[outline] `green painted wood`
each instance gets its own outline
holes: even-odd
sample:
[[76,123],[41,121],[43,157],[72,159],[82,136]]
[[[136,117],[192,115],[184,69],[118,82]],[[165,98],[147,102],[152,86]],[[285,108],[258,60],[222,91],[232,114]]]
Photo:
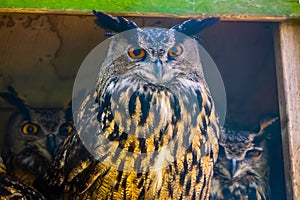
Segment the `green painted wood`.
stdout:
[[189,15],[207,14],[210,15],[252,15],[275,16],[300,17],[300,3],[296,0],[0,0],[0,8],[27,9],[41,9],[45,11],[49,10],[66,11],[71,11],[88,12],[93,9],[109,12],[126,13],[141,13],[145,14],[149,13],[164,14]]

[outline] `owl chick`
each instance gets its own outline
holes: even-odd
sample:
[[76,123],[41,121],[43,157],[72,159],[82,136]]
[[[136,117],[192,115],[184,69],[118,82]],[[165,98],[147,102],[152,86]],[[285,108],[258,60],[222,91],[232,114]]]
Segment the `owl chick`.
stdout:
[[71,106],[64,109],[41,109],[33,108],[25,104],[23,100],[19,98],[17,93],[12,87],[8,87],[8,92],[4,92],[0,93],[0,96],[8,102],[16,107],[16,112],[12,114],[9,120],[5,131],[4,144],[2,151],[3,158],[8,170],[9,175],[31,185],[52,158],[52,154],[55,152],[57,145],[61,143],[66,137],[73,132],[73,123]]
[[[169,29],[160,29],[156,28],[144,29],[138,28],[136,24],[121,17],[115,17],[99,12],[93,12],[97,17],[96,23],[103,28],[116,32],[131,30],[129,34],[118,34],[111,38],[107,55],[100,69],[96,87],[81,103],[80,109],[75,120],[77,133],[68,137],[58,149],[53,160],[41,181],[46,183],[45,194],[64,191],[69,194],[69,199],[208,199],[214,164],[217,158],[219,130],[213,100],[203,74],[197,41],[193,38],[185,35],[193,35],[219,20],[212,18],[202,20],[192,19],[184,22]],[[182,35],[178,38],[176,34]]]
[[24,183],[22,183],[18,180],[10,177],[6,174],[6,168],[1,157],[0,158],[0,199],[2,200],[9,199],[13,199],[34,200],[44,200],[45,198],[36,190],[30,186]]
[[269,165],[268,149],[267,140],[270,134],[267,128],[271,126],[278,118],[273,118],[271,119],[265,119],[261,121],[259,132],[246,131],[242,130],[234,130],[226,128],[220,129],[223,134],[220,143],[219,157],[215,165],[210,200],[266,200],[270,199],[269,172],[270,172]]

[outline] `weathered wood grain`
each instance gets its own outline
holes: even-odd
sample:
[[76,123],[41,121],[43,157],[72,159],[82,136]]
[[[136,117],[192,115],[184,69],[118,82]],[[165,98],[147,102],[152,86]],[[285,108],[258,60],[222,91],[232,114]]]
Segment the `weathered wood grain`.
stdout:
[[287,195],[287,199],[295,200],[300,198],[300,121],[300,22],[282,23],[275,33],[275,46],[277,69],[278,89],[279,95],[282,136],[284,158]]

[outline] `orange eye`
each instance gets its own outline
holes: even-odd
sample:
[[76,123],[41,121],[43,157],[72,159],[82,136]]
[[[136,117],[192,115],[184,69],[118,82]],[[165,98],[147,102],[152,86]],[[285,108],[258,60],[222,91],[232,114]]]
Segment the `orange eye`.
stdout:
[[27,135],[30,134],[35,134],[37,133],[39,129],[38,125],[31,123],[27,123],[23,125],[21,129],[23,133]]
[[130,58],[142,60],[140,59],[144,59],[146,55],[146,51],[144,49],[140,48],[136,48],[130,47],[128,50],[128,54]]
[[61,125],[59,131],[60,129],[60,133],[64,135],[66,135],[70,134],[73,130],[73,125],[69,123],[65,123]]
[[253,152],[252,156],[255,157],[257,157],[261,155],[261,152],[260,151],[257,151]]
[[169,57],[173,58],[179,56],[183,53],[183,47],[180,45],[177,45],[173,46],[173,47],[169,49],[168,54]]
[[247,158],[254,157],[259,157],[261,155],[262,151],[263,150],[257,149],[254,149],[247,151],[246,156]]

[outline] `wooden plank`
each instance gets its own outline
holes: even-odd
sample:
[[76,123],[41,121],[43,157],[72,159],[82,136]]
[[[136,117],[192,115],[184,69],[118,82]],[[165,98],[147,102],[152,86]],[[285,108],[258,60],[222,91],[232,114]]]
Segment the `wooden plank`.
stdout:
[[211,16],[221,16],[222,18],[229,19],[247,20],[249,18],[271,19],[276,20],[281,20],[287,18],[300,18],[300,3],[296,0],[285,1],[281,0],[254,0],[230,0],[226,1],[198,0],[178,0],[174,1],[148,0],[122,0],[124,1],[116,0],[91,0],[87,1],[81,0],[70,0],[66,1],[56,0],[42,0],[38,1],[26,0],[5,0],[0,2],[0,12],[28,12],[47,13],[82,14],[90,14],[93,9],[109,12],[118,13],[123,15],[144,16],[155,16],[159,17],[164,16],[190,17]]
[[287,199],[300,199],[300,122],[300,50],[300,23],[284,23],[280,24],[278,29],[275,34],[275,46],[277,70],[278,88],[280,107],[281,126],[285,166],[285,171],[287,190]]

